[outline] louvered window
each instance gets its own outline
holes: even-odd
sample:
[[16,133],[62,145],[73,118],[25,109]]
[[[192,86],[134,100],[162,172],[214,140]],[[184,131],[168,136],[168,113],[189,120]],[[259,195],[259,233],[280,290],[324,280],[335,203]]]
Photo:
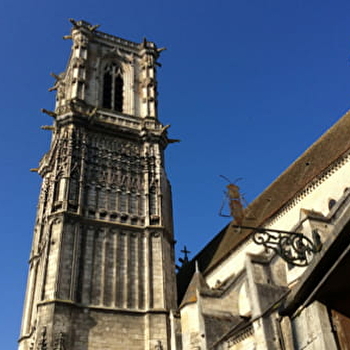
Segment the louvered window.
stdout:
[[102,107],[119,112],[123,112],[124,92],[124,83],[123,78],[122,71],[120,67],[114,63],[113,63],[106,66],[104,71],[103,78],[103,88],[102,103]]

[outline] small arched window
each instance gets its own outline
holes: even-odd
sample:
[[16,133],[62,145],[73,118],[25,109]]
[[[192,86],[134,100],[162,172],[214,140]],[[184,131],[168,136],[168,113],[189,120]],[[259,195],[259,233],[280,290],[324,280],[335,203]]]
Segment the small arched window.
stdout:
[[103,84],[102,103],[102,107],[113,110],[119,112],[123,112],[124,90],[124,84],[122,71],[120,67],[114,63],[106,65],[103,75]]

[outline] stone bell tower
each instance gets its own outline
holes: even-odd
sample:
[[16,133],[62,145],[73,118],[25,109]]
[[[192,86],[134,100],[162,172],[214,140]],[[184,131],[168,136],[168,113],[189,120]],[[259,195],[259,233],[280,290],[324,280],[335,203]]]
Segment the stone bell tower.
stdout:
[[38,172],[43,179],[39,201],[32,248],[29,263],[29,273],[19,346],[19,350],[67,350],[170,349],[170,335],[169,312],[176,306],[171,195],[170,186],[164,170],[164,150],[170,141],[167,137],[167,126],[163,126],[157,119],[157,84],[156,75],[157,59],[161,50],[153,43],[146,40],[139,44],[101,32],[87,22],[71,20],[73,27],[71,32],[72,48],[66,71],[57,76],[53,90],[57,90],[55,112],[43,111],[53,116],[53,126],[45,127],[53,132],[50,149],[40,161]]

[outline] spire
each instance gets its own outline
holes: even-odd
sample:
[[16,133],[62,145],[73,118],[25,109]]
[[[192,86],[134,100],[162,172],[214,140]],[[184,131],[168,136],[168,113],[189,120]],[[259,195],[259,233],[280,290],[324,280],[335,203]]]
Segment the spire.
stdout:
[[209,288],[199,269],[197,260],[196,262],[195,260],[195,272],[192,277],[182,301],[180,305],[180,309],[181,308],[188,304],[197,302],[198,295],[204,290]]

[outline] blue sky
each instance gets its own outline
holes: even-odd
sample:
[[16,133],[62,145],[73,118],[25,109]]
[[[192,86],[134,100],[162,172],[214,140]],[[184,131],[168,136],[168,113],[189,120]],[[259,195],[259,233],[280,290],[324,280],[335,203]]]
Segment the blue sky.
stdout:
[[222,174],[232,179],[241,177],[239,184],[248,203],[252,200],[325,131],[345,113],[350,105],[350,2],[346,0],[263,0],[221,0],[213,1],[201,0],[95,1],[3,0],[0,4],[0,21],[2,29],[0,64],[2,75],[0,134],[2,239],[0,261],[2,310],[0,319],[1,349],[15,349],[19,332],[31,240],[40,180],[37,174],[29,172],[48,149],[50,132],[40,130],[41,125],[49,124],[51,120],[40,112],[40,108],[53,109],[55,95],[46,91],[54,82],[49,72],[59,73],[64,70],[70,50],[70,42],[62,39],[71,29],[67,18],[84,19],[94,24],[101,24],[101,30],[139,43],[143,37],[156,42],[159,47],[167,47],[160,60],[163,65],[159,70],[159,115],[163,124],[171,124],[170,137],[181,139],[181,143],[170,145],[167,151],[167,170],[173,189],[175,228],[178,251],[185,245],[194,253],[199,251],[228,221],[218,215],[226,182],[218,176]]

